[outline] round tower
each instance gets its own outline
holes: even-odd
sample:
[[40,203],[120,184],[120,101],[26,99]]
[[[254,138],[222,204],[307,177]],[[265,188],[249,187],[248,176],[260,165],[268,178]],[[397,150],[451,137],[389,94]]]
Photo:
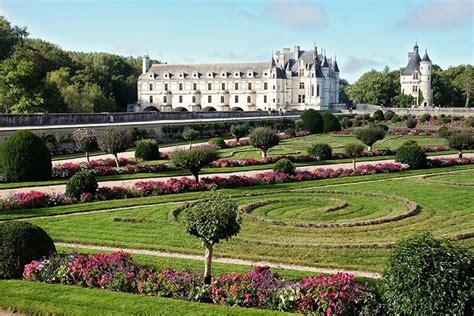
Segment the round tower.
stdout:
[[[431,85],[432,69],[432,63],[428,55],[426,49],[423,57],[420,62],[420,89],[422,97],[422,100],[419,99],[418,102],[420,106],[433,106],[433,93]],[[419,96],[420,99],[420,93]]]

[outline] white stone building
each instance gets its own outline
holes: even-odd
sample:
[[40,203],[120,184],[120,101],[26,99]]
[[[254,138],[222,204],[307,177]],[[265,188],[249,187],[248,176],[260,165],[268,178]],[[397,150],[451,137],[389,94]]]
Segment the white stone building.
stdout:
[[412,96],[412,107],[423,106],[433,106],[433,92],[431,84],[432,63],[428,55],[426,49],[423,58],[421,58],[418,51],[419,47],[416,43],[412,51],[408,53],[408,65],[403,69],[401,71],[400,81],[402,93]]
[[318,110],[327,110],[339,102],[339,71],[337,62],[317,52],[317,48],[308,51],[300,50],[300,46],[295,46],[292,50],[288,48],[276,52],[269,62],[209,64],[154,64],[150,66],[148,56],[143,57],[143,70],[138,79],[138,99],[136,111],[218,111],[290,110],[295,109],[302,110],[312,108]]

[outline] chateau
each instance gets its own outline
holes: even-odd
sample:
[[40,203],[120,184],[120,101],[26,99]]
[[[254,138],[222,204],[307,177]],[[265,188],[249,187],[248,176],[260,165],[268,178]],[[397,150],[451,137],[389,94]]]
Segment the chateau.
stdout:
[[267,111],[271,110],[282,111],[295,109],[302,110],[312,108],[318,110],[329,110],[339,102],[339,70],[336,60],[319,53],[316,47],[312,50],[301,50],[299,46],[295,46],[292,50],[288,48],[276,52],[269,62],[211,64],[154,64],[150,66],[148,56],[144,56],[142,73],[138,79],[138,104],[135,111],[253,111],[258,110]]
[[419,52],[419,48],[416,42],[412,52],[408,53],[408,65],[403,69],[401,71],[400,81],[402,93],[412,96],[412,107],[421,106],[433,106],[433,92],[431,82],[432,63],[428,55],[426,49],[423,58],[420,57]]

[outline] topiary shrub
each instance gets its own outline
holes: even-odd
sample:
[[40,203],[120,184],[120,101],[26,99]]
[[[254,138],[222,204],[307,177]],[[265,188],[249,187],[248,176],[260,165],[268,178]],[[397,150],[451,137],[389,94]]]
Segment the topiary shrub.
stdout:
[[386,270],[384,274],[385,288],[383,296],[388,314],[393,315],[467,315],[471,313],[469,305],[474,289],[472,280],[474,273],[474,257],[472,251],[458,247],[447,240],[434,238],[430,233],[422,233],[399,241],[388,261]]
[[363,123],[364,122],[360,119],[356,118],[354,119],[353,120],[353,125],[354,127],[358,127],[362,125]]
[[380,110],[376,110],[373,114],[373,116],[372,116],[374,120],[379,121],[383,121],[385,118],[384,113]]
[[142,139],[137,141],[136,140],[135,158],[137,159],[148,160],[156,160],[160,158],[159,149],[159,147],[157,141],[153,139]]
[[335,131],[339,131],[341,130],[341,126],[338,119],[330,112],[323,112],[322,116],[323,120],[323,124],[324,130],[325,133]]
[[424,113],[426,114],[422,114],[419,118],[419,121],[422,123],[424,123],[430,120],[431,119],[431,115],[428,113]]
[[46,180],[50,178],[52,173],[52,169],[51,156],[43,140],[38,136],[26,130],[16,132],[5,141],[0,148],[0,169],[6,179],[11,182],[26,181],[35,181]]
[[410,118],[407,119],[406,124],[407,128],[412,129],[416,128],[417,124],[417,123],[416,119],[410,117]]
[[226,147],[226,144],[224,139],[220,137],[217,137],[209,139],[208,143],[209,145],[213,145],[221,149]]
[[215,148],[208,146],[201,146],[199,147],[195,147],[188,150],[176,150],[171,153],[170,157],[171,161],[175,166],[179,168],[183,168],[189,170],[195,178],[196,181],[199,181],[199,171],[205,166],[209,164],[218,158],[217,152]]
[[366,145],[368,146],[368,152],[371,153],[372,151],[372,147],[375,143],[376,142],[385,138],[386,134],[385,130],[382,127],[376,126],[372,127],[369,127],[356,130],[354,134],[356,138]]
[[97,139],[96,135],[95,130],[88,128],[79,128],[72,132],[72,137],[76,145],[76,148],[81,151],[85,152],[86,158],[88,162],[90,161],[89,157],[89,153],[94,150],[97,149]]
[[248,131],[247,127],[243,124],[235,124],[230,127],[230,133],[234,136],[236,141],[238,142],[240,139],[246,135],[247,135]]
[[308,154],[310,155],[316,159],[321,161],[323,160],[327,160],[332,158],[332,149],[330,145],[326,144],[313,144],[308,150]]
[[52,240],[48,234],[41,228],[37,226],[27,222],[12,221],[10,222],[0,223],[0,278],[8,279],[13,278],[21,278],[25,264],[56,252],[56,249]]
[[121,166],[119,164],[118,153],[126,151],[130,147],[131,141],[131,136],[129,132],[125,128],[118,126],[107,126],[100,134],[98,140],[99,147],[104,151],[109,154],[113,155],[116,162],[117,169]]
[[452,130],[450,129],[446,126],[441,126],[437,131],[437,135],[442,138],[446,138],[452,135]]
[[447,138],[449,147],[458,151],[458,158],[462,160],[463,158],[463,150],[467,150],[473,147],[474,145],[474,137],[469,134],[465,133],[460,133],[462,134],[456,134],[452,135]]
[[385,112],[384,115],[385,120],[392,120],[393,116],[394,118],[396,114],[393,111],[389,110]]
[[273,169],[275,172],[282,172],[289,175],[294,175],[296,170],[296,168],[295,166],[290,160],[286,159],[281,159],[277,161],[274,166]]
[[182,135],[183,139],[189,142],[189,147],[191,150],[192,146],[192,141],[198,137],[199,137],[200,133],[196,130],[191,128],[187,128],[183,130]]
[[415,169],[424,168],[427,162],[426,155],[424,149],[414,142],[410,143],[406,143],[396,150],[396,154],[395,161],[403,164],[407,164],[411,169]]
[[273,147],[279,144],[279,138],[277,134],[273,132],[270,128],[266,127],[260,127],[253,130],[250,134],[250,143],[253,147],[261,150],[262,158],[266,158],[268,150]]
[[390,121],[395,124],[401,122],[402,120],[402,118],[400,116],[396,115],[395,116],[394,115]]
[[353,165],[353,169],[356,170],[356,158],[360,157],[363,154],[364,146],[360,144],[352,143],[354,144],[348,144],[344,146],[344,151],[347,156],[352,159]]
[[94,176],[89,172],[85,170],[82,170],[73,175],[69,180],[66,185],[66,194],[76,198],[80,198],[81,194],[86,193],[95,194],[97,190],[98,186],[97,182]]
[[324,132],[324,124],[322,115],[320,113],[313,109],[309,109],[304,112],[301,116],[301,118],[303,122],[303,130],[306,130],[314,134],[316,133],[320,133]]

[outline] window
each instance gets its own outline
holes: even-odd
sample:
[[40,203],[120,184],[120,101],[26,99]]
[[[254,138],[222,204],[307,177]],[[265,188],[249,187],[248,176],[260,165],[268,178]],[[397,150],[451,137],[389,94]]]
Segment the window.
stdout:
[[164,90],[167,91],[168,91],[168,84],[165,84],[164,86]]
[[183,96],[179,96],[179,103],[182,103],[183,101]]
[[319,85],[315,86],[317,87],[317,96],[320,96],[320,90]]
[[212,90],[212,83],[208,83],[208,90]]
[[264,84],[264,90],[267,90],[268,88],[268,84],[266,81]]
[[305,103],[305,95],[298,95],[298,103]]
[[208,96],[208,103],[211,103],[212,101],[212,96]]
[[193,90],[197,90],[197,83],[193,83]]
[[413,75],[413,79],[418,79],[418,72],[414,72]]
[[300,69],[300,76],[304,76],[304,69]]
[[418,98],[414,97],[412,99],[412,105],[415,106],[417,105],[417,99]]
[[183,90],[183,85],[181,82],[179,85],[179,90]]
[[248,83],[248,90],[252,90],[252,83]]
[[314,96],[314,85],[311,85],[311,96]]
[[167,102],[167,98],[165,95],[163,98],[163,103],[166,104]]
[[273,84],[273,90],[277,89],[276,88],[275,84],[274,86]]
[[194,96],[192,96],[192,103],[196,103],[196,97]]
[[413,85],[412,90],[413,93],[417,93],[418,91],[418,86],[414,86]]
[[238,83],[235,83],[234,87],[236,91],[237,89],[238,91]]
[[222,83],[221,85],[221,89],[224,90],[225,90],[225,83]]
[[224,103],[224,95],[223,97],[222,95],[220,99],[222,104]]
[[153,89],[153,84],[149,84],[149,90],[152,91]]
[[267,103],[267,96],[265,95],[263,99],[263,102],[266,103]]
[[299,85],[299,89],[304,89],[304,82],[300,82]]
[[251,102],[251,97],[249,96],[247,96],[247,103],[250,104]]
[[234,97],[235,103],[238,103],[239,101],[239,99],[237,95]]
[[153,96],[149,96],[149,103],[153,103]]

